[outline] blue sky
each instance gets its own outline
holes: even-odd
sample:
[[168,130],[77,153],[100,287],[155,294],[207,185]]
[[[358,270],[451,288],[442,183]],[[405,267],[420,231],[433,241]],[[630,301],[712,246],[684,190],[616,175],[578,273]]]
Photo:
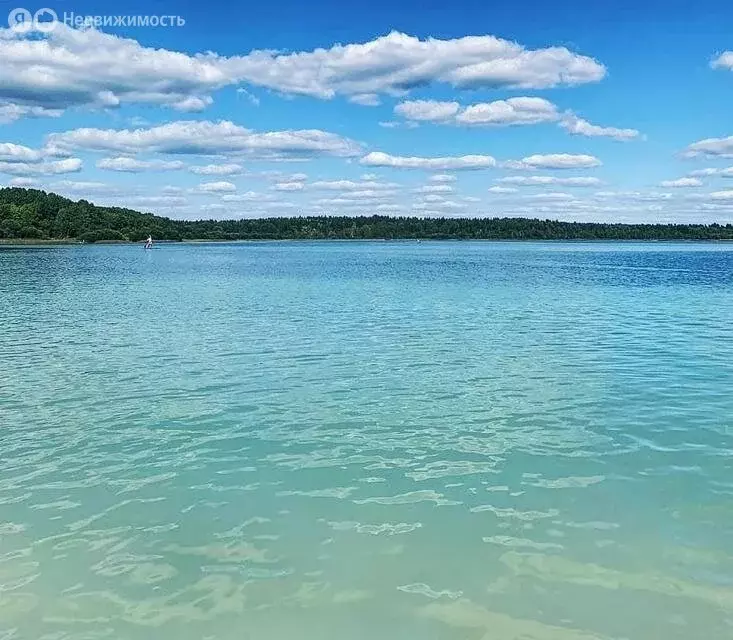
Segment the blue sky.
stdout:
[[[0,28],[0,184],[38,187],[103,204],[120,205],[180,218],[380,213],[390,215],[451,216],[525,216],[557,219],[680,222],[733,222],[733,6],[723,2],[561,2],[379,2],[349,6],[333,2],[276,2],[237,8],[228,3],[117,2],[109,5],[65,0],[49,5],[61,19],[53,28]],[[180,16],[186,24],[158,27],[129,24],[129,16]],[[113,17],[95,29],[72,27],[62,21],[72,15]],[[3,1],[2,14],[24,5]],[[43,6],[25,5],[32,15]]]

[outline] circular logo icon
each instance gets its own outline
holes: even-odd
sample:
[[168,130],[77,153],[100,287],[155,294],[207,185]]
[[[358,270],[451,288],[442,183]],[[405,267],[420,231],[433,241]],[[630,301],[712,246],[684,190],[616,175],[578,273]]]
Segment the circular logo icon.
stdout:
[[8,17],[8,24],[11,29],[21,32],[29,32],[33,27],[33,16],[26,8],[17,8],[10,11]]
[[49,33],[55,28],[58,21],[58,15],[53,9],[47,8],[37,10],[33,17],[33,26],[39,31],[43,33]]

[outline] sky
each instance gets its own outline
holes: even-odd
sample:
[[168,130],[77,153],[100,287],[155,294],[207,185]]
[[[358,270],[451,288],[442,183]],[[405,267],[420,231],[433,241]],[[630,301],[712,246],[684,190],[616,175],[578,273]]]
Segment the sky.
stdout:
[[584,221],[733,223],[733,3],[647,0],[597,2],[530,0],[520,2],[476,0],[347,3],[330,0],[240,3],[155,0],[106,3],[66,0],[40,5],[0,0],[0,185],[40,188],[98,204],[123,206],[180,219],[262,217],[300,215],[406,215],[440,217],[530,217]]

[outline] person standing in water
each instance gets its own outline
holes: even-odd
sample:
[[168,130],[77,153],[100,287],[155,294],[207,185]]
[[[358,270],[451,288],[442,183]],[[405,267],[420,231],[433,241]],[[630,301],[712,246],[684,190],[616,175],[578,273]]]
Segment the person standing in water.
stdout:
[[145,249],[149,249],[153,247],[152,246],[153,243],[151,235],[149,235],[146,242],[145,247]]

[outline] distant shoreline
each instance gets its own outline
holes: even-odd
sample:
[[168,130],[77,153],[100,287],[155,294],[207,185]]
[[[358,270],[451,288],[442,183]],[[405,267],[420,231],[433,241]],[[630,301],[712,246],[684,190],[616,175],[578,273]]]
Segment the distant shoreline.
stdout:
[[[688,238],[684,239],[639,239],[590,238],[586,239],[570,238],[531,238],[523,239],[501,238],[426,238],[419,238],[272,238],[248,239],[188,239],[179,241],[173,240],[161,240],[154,242],[154,246],[169,245],[204,244],[238,244],[272,242],[361,242],[377,243],[388,242],[410,243],[425,242],[466,242],[535,243],[539,242],[556,243],[617,243],[621,244],[636,243],[686,244],[693,243],[732,243],[733,239]],[[68,239],[0,238],[0,247],[42,247],[65,246],[110,246],[114,245],[129,246],[144,246],[144,242],[122,241],[108,241],[86,242],[75,239]]]

